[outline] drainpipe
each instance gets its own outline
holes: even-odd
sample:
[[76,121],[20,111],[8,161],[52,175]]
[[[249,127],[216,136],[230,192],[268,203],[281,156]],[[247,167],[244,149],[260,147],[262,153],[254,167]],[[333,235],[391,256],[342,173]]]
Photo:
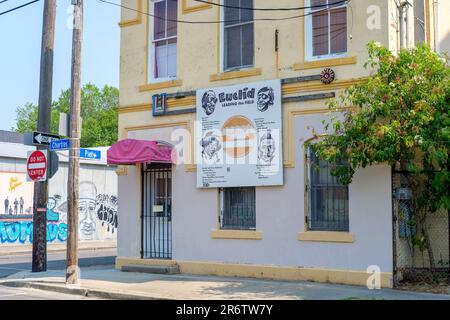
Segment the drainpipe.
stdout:
[[434,3],[434,35],[435,49],[438,53],[440,51],[440,47],[439,28],[439,22],[440,24],[439,17],[439,4],[440,4],[438,0],[435,0]]
[[407,1],[401,1],[398,6],[399,14],[399,19],[400,41],[400,47],[401,49],[405,48],[409,46],[409,21],[410,23],[409,16],[409,10],[410,3]]
[[409,4],[407,0],[404,5],[405,6],[406,24],[406,43],[406,47],[409,48],[410,46],[410,23],[409,8]]
[[400,4],[399,8],[398,6],[399,12],[399,21],[400,39],[400,49],[401,49],[405,48],[404,39],[404,27],[403,4]]

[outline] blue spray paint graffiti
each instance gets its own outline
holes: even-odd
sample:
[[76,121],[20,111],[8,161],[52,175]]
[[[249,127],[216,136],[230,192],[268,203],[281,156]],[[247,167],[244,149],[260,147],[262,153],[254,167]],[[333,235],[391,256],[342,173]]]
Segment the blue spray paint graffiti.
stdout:
[[[33,237],[33,222],[29,221],[14,221],[12,222],[0,222],[0,243],[32,243]],[[67,240],[67,223],[48,223],[47,226],[47,242],[52,242],[59,241],[63,242]]]

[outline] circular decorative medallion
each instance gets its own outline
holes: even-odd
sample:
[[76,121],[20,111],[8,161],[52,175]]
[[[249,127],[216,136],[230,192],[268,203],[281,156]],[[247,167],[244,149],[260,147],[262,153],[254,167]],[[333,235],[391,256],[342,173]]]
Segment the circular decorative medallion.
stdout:
[[329,84],[335,80],[335,72],[330,68],[326,68],[321,72],[321,76],[320,78],[322,83],[327,84]]

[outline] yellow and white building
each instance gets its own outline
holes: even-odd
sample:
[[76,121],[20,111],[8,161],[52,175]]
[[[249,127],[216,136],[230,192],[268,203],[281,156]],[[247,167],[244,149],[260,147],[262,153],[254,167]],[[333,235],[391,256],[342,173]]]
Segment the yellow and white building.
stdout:
[[[371,72],[363,67],[367,57],[366,45],[371,39],[393,50],[422,41],[435,46],[436,28],[433,23],[437,8],[433,0],[409,0],[413,7],[402,10],[404,19],[400,19],[399,9],[394,0],[263,0],[122,0],[121,31],[119,139],[155,140],[167,145],[178,145],[182,142],[184,163],[176,165],[146,164],[119,167],[119,223],[117,268],[127,265],[178,265],[183,273],[239,276],[275,279],[306,280],[365,285],[375,270],[379,272],[381,286],[391,287],[393,273],[391,171],[387,165],[379,165],[359,170],[350,186],[342,186],[330,177],[326,164],[320,163],[322,172],[313,174],[305,144],[317,135],[325,132],[321,121],[328,118],[327,101],[349,86],[364,80]],[[281,86],[283,184],[275,186],[251,186],[227,188],[198,188],[195,156],[200,146],[194,138],[197,108],[196,93],[202,90],[264,82],[279,79]],[[166,107],[162,115],[152,115],[153,95],[166,94]],[[307,7],[303,10],[275,11],[269,9]],[[320,74],[334,75],[329,84]],[[172,134],[186,128],[190,135]]]

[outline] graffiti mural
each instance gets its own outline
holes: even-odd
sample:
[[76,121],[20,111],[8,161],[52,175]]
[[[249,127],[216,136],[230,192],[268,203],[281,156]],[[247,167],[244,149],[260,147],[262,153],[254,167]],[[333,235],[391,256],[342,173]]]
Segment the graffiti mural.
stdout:
[[[23,244],[28,243],[32,243],[33,237],[33,221],[0,221],[0,243],[19,243]],[[52,223],[47,225],[47,241],[51,243],[57,241],[63,242],[67,240],[67,223]]]
[[10,172],[0,172],[0,201],[2,202],[0,205],[0,215],[30,215],[32,210],[33,192],[33,184],[30,183],[26,183],[26,173]]
[[[26,175],[22,173],[0,173],[0,244],[27,244],[32,243],[33,233],[32,211],[33,191],[33,183],[26,182]],[[113,193],[99,193],[97,185],[90,181],[84,181],[80,182],[79,199],[79,240],[112,240],[116,238],[118,224],[117,209],[117,195]],[[67,207],[66,182],[63,175],[58,181],[50,181],[50,195],[48,201],[46,214],[47,220],[47,239],[48,243],[57,242],[63,242],[67,240]],[[99,185],[100,190],[117,190],[109,185],[105,187],[106,183]],[[107,175],[104,171],[99,174]]]
[[54,195],[53,197],[49,197],[48,199],[46,217],[47,215],[47,221],[50,222],[58,222],[60,219],[60,215],[56,208],[61,199],[61,196],[59,195]]
[[97,195],[97,216],[100,221],[102,221],[102,226],[107,226],[107,231],[111,231],[111,233],[114,233],[118,226],[117,207],[117,197],[112,195],[111,196],[103,194]]
[[[89,181],[83,181],[80,183],[79,196],[79,238],[82,240],[99,240],[111,238],[115,235],[115,231],[118,227],[117,210],[117,195],[98,194],[96,185]],[[47,211],[47,218],[51,217],[55,219],[59,216],[59,221],[67,222],[67,202],[59,203],[61,196],[56,195],[52,197],[51,208],[49,207]]]

